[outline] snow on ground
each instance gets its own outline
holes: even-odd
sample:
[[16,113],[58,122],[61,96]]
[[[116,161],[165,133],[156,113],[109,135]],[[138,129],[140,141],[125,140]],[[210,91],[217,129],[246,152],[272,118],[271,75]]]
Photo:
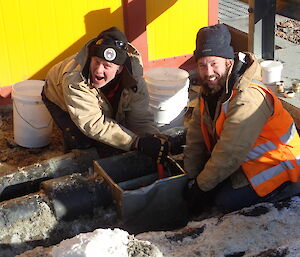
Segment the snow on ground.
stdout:
[[69,257],[78,256],[94,257],[99,256],[99,252],[101,252],[101,256],[105,256],[109,257],[112,256],[116,256],[115,253],[117,252],[119,257],[127,257],[127,245],[129,240],[128,238],[129,234],[125,231],[118,229],[111,230],[109,229],[99,229],[92,232],[78,235],[78,236],[63,241],[52,249],[52,257]]
[[57,245],[49,248],[37,247],[37,248],[26,252],[17,256],[22,257],[127,257],[131,256],[142,257],[163,257],[162,253],[158,249],[157,247],[150,243],[151,242],[136,239],[133,235],[129,235],[126,231],[117,228],[115,229],[96,229],[95,231],[87,233],[82,233],[70,239],[64,240]]
[[153,245],[149,242],[135,239],[134,236],[130,236],[127,232],[120,229],[98,229],[94,231],[89,233],[83,233],[73,238],[62,241],[59,245],[53,247],[51,253],[53,257],[97,257],[101,256],[106,257],[123,257],[134,256],[145,257],[149,256],[156,257],[163,257],[160,251]]
[[130,235],[125,231],[118,229],[100,229],[63,241],[59,244],[49,249],[39,247],[35,249],[22,254],[20,257],[47,257],[82,257],[103,256],[107,257],[114,256],[119,257],[123,256],[134,257],[158,257],[162,256],[169,257],[259,257],[300,257],[300,221],[299,217],[300,211],[300,197],[293,197],[292,200],[273,204],[269,203],[260,204],[232,213],[221,216],[209,218],[201,221],[190,221],[186,227],[175,231],[159,232],[150,232],[142,233],[136,236]]
[[270,204],[262,204],[220,217],[216,217],[198,222],[191,222],[184,228],[180,230],[171,232],[151,232],[138,235],[137,238],[143,240],[147,240],[157,246],[164,255],[170,257],[194,256],[213,257],[236,257],[240,256],[279,257],[287,256],[292,257],[300,256],[300,232],[299,228],[300,222],[299,216],[300,212],[300,208],[299,197],[294,197],[292,201],[274,205]]

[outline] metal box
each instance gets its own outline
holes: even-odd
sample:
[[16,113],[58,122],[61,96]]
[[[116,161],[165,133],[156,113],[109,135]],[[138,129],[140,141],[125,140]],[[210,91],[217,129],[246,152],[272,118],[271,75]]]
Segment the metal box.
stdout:
[[187,182],[187,177],[184,171],[174,160],[169,157],[164,163],[165,177],[161,179],[158,178],[157,166],[155,162],[149,157],[137,152],[129,152],[127,153],[94,161],[94,171],[101,176],[108,184],[113,196],[114,201],[117,207],[118,214],[121,221],[121,227],[133,233],[136,233],[153,230],[168,230],[177,228],[185,225],[187,221],[187,208],[186,203],[183,198],[183,190]]

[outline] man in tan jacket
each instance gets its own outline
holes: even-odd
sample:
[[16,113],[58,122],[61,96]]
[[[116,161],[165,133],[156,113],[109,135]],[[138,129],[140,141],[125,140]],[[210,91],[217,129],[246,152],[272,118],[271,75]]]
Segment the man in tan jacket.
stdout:
[[45,85],[42,94],[43,100],[55,122],[62,132],[66,152],[72,149],[81,149],[96,146],[102,157],[107,156],[118,150],[127,151],[137,149],[156,158],[161,145],[161,140],[154,136],[158,131],[153,120],[153,116],[149,109],[149,98],[147,88],[143,76],[143,69],[140,56],[136,49],[128,42],[124,34],[115,26],[100,33],[98,37],[91,40],[76,54],[67,58],[50,69],[46,77]]
[[261,67],[252,53],[235,53],[230,45],[231,37],[230,33],[225,25],[219,24],[199,29],[196,40],[196,49],[194,53],[203,91],[200,94],[187,133],[187,143],[184,153],[184,165],[190,179],[186,196],[192,208],[213,202],[224,211],[232,211],[264,201],[271,201],[294,194],[292,190],[299,180],[300,172],[299,160],[300,154],[300,142],[296,127],[291,117],[283,107],[278,99],[266,86],[261,83]]

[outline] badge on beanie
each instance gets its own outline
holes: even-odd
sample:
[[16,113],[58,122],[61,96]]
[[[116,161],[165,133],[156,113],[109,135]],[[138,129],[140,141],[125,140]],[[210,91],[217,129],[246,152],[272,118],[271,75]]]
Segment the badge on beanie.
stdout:
[[108,61],[113,61],[116,57],[116,51],[112,48],[107,48],[104,52],[103,54],[105,59]]

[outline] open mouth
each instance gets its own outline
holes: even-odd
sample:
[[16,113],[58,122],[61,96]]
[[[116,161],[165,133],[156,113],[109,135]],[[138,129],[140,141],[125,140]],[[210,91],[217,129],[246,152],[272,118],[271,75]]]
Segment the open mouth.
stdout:
[[100,81],[105,78],[103,76],[99,76],[95,75],[95,79],[96,81]]
[[217,80],[217,76],[210,76],[206,79],[208,82],[212,82],[216,80]]

